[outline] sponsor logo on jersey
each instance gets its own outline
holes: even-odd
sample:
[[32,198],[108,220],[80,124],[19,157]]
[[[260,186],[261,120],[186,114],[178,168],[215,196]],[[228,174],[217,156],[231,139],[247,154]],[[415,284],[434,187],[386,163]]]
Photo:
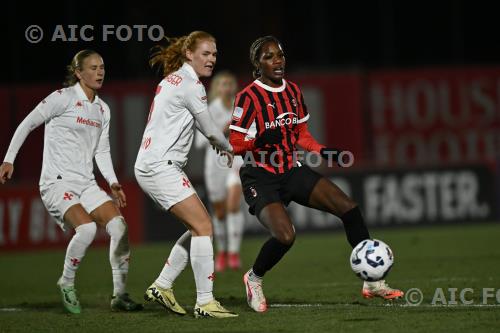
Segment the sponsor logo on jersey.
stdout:
[[83,118],[81,117],[77,117],[76,122],[79,124],[81,124],[98,128],[101,128],[101,124],[98,122],[88,119]]
[[270,122],[265,122],[265,128],[267,129],[279,127],[283,126],[287,126],[291,124],[298,124],[298,119],[297,114],[296,114],[292,112],[286,112],[284,113],[279,115],[274,121]]
[[243,108],[239,107],[236,107],[233,112],[232,116],[233,120],[237,121],[241,119],[241,117],[243,114]]
[[176,74],[171,74],[166,77],[166,81],[171,84],[175,86],[177,86],[182,82],[183,78],[180,76]]

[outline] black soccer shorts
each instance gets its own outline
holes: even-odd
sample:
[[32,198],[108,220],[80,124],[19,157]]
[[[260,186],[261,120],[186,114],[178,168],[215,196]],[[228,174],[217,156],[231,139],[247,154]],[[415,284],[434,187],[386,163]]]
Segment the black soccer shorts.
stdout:
[[259,216],[262,209],[271,203],[278,202],[282,202],[287,206],[292,201],[296,202],[302,205],[308,205],[310,196],[316,184],[323,176],[316,172],[306,165],[294,167],[288,171],[282,174],[274,174],[265,170],[260,167],[242,166],[240,170],[240,176],[245,200],[249,206],[249,212],[253,215]]

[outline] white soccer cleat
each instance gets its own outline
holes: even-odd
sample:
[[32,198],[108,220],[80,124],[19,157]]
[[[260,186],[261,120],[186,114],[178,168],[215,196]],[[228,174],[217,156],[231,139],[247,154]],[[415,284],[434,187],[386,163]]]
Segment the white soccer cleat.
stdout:
[[403,291],[396,289],[390,288],[384,280],[372,282],[365,281],[363,285],[362,294],[363,298],[369,298],[378,297],[383,298],[389,300],[395,299],[403,297],[404,293]]
[[267,302],[263,292],[262,286],[262,282],[255,282],[250,280],[249,278],[250,270],[244,274],[243,280],[245,285],[248,305],[256,312],[265,312],[267,309]]

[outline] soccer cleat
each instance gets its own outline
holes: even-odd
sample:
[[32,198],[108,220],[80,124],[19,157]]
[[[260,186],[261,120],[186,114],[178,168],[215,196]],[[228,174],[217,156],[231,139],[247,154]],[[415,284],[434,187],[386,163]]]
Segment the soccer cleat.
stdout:
[[229,268],[234,269],[232,270],[237,270],[241,268],[241,262],[239,253],[228,253],[228,264]]
[[247,297],[247,302],[250,307],[257,312],[265,312],[267,309],[267,304],[266,299],[263,293],[262,282],[257,282],[249,280],[249,275],[251,271],[251,270],[244,274],[243,280],[245,285]]
[[227,263],[226,258],[226,252],[221,251],[216,255],[215,264],[215,271],[218,272],[223,272],[226,268]]
[[72,286],[66,286],[61,283],[60,279],[57,284],[60,290],[61,295],[64,308],[69,312],[73,314],[79,314],[81,313],[81,309],[79,301],[76,294],[76,289]]
[[365,281],[363,285],[362,296],[367,299],[375,297],[380,297],[389,300],[395,299],[403,297],[404,293],[403,291],[396,289],[390,288],[384,280],[372,282]]
[[170,288],[166,289],[161,288],[154,283],[146,290],[144,295],[144,299],[149,302],[154,301],[158,303],[168,310],[180,315],[184,315],[187,313],[180,305],[176,300],[173,291],[174,290]]
[[202,306],[196,304],[194,310],[194,314],[195,318],[210,318],[208,317],[217,318],[228,318],[237,317],[239,315],[226,309],[217,301],[215,299],[210,302]]
[[135,302],[130,298],[128,293],[125,293],[120,295],[114,296],[112,296],[111,301],[111,310],[114,311],[139,311],[143,309],[143,305]]

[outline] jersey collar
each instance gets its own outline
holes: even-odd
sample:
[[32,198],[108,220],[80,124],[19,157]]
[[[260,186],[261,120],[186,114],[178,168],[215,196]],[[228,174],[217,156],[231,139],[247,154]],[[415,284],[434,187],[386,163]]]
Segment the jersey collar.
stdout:
[[254,79],[254,83],[266,90],[272,92],[280,92],[284,91],[285,87],[286,87],[286,83],[285,79],[282,79],[283,83],[280,87],[272,87],[265,84],[260,81],[261,80],[256,79],[255,81]]
[[[84,91],[79,82],[78,82],[73,86],[79,99],[83,101],[87,101],[90,102],[90,101]],[[91,103],[95,104],[99,104],[99,98],[97,94],[96,94],[93,102]]]
[[191,65],[186,62],[184,62],[181,68],[189,73],[194,79],[198,80],[199,78],[194,69]]

